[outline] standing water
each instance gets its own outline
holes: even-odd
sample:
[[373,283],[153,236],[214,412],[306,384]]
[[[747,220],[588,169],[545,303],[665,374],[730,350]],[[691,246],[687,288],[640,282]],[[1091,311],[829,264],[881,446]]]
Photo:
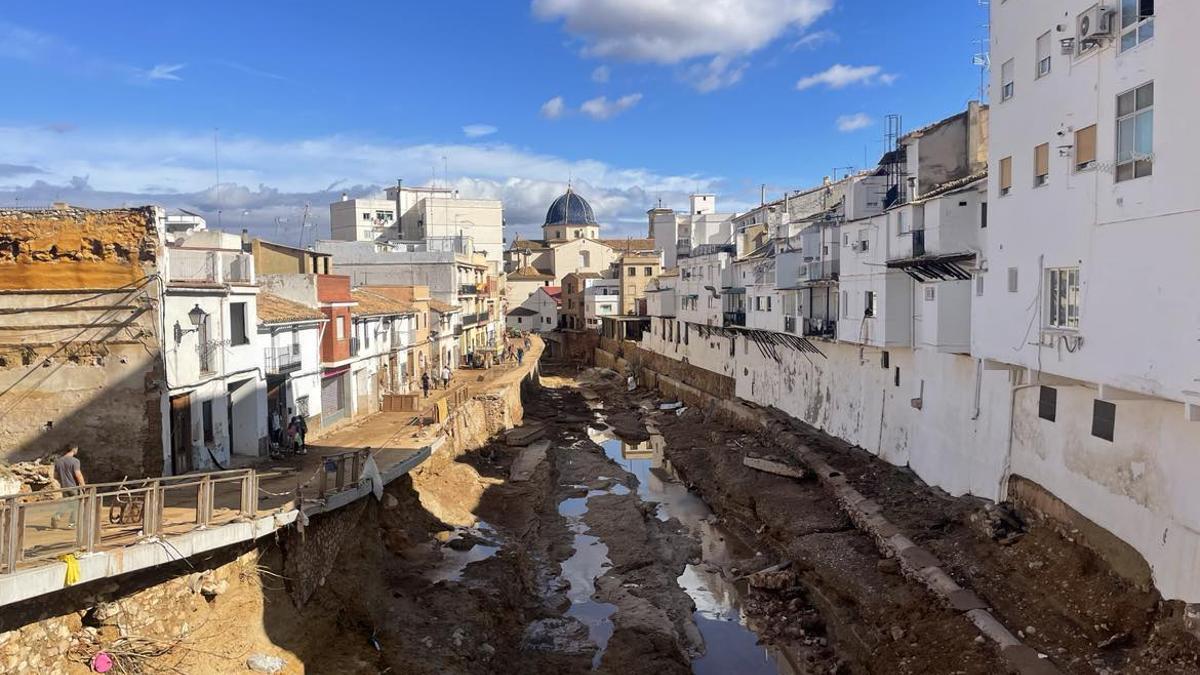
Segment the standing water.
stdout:
[[676,480],[663,454],[665,442],[661,435],[652,434],[650,440],[637,444],[629,444],[604,431],[592,431],[590,435],[603,449],[607,456],[638,479],[637,493],[645,501],[658,503],[657,517],[664,521],[674,517],[701,542],[702,562],[688,565],[678,579],[679,585],[692,599],[696,606],[693,618],[705,642],[706,652],[692,661],[693,672],[700,675],[734,673],[741,675],[772,675],[794,672],[786,658],[775,649],[759,645],[757,635],[749,627],[741,605],[741,596],[745,589],[724,577],[720,569],[736,561],[754,557],[754,552],[716,523],[714,515],[704,502]]
[[583,497],[565,499],[559,504],[558,511],[568,522],[568,526],[574,535],[574,552],[562,565],[562,572],[569,584],[567,595],[572,605],[565,615],[579,620],[588,628],[589,638],[598,646],[592,662],[593,670],[597,667],[614,629],[610,618],[616,609],[615,605],[595,601],[592,597],[595,592],[595,579],[603,573],[604,568],[609,562],[607,546],[590,533],[582,518],[587,511],[587,501],[590,497],[608,493],[603,490],[591,490]]

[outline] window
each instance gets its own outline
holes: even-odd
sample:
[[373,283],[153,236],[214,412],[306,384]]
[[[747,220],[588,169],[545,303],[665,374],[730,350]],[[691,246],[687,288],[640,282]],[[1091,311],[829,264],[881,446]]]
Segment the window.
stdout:
[[936,298],[936,286],[926,286],[924,289],[924,297],[925,301],[934,301]]
[[644,270],[644,276],[649,277],[653,276],[653,268],[651,267],[645,267]]
[[1154,0],[1121,0],[1121,27],[1120,50],[1122,52],[1152,38],[1154,34]]
[[1094,400],[1092,430],[1092,435],[1105,440],[1112,441],[1114,437],[1115,417],[1115,404],[1097,399]]
[[1037,61],[1035,77],[1040,78],[1049,74],[1051,70],[1051,35],[1049,31],[1036,38],[1036,51]]
[[1046,270],[1048,275],[1047,284],[1047,326],[1057,328],[1077,329],[1079,325],[1079,268],[1058,268]]
[[305,396],[296,397],[295,404],[296,413],[302,417],[307,419],[310,415],[309,410],[309,396],[305,395]]
[[905,212],[901,210],[902,211],[897,211],[897,231],[899,235],[908,234],[908,228],[907,221],[905,217]]
[[865,291],[864,298],[864,316],[868,317],[872,317],[876,316],[876,293],[873,291]]
[[1006,101],[1012,98],[1015,92],[1013,79],[1014,73],[1014,60],[1010,59],[1002,64],[1001,69],[1001,100]]
[[888,369],[890,366],[890,355],[888,351],[885,350],[881,352],[880,364],[882,369]]
[[1007,272],[1008,290],[1011,293],[1017,293],[1019,288],[1018,281],[1018,267],[1009,267]]
[[230,304],[231,328],[231,344],[235,346],[248,344],[249,340],[247,332],[246,321],[246,302],[234,302]]
[[842,318],[849,318],[849,306],[848,291],[842,291],[841,303],[842,307]]
[[683,331],[683,342],[685,345],[688,344],[690,331],[685,323]]
[[635,276],[636,272],[636,268],[634,267],[627,267],[626,269],[626,273],[628,277],[632,277]]
[[1011,156],[1000,159],[999,163],[1000,185],[1000,195],[1005,196],[1010,193],[1012,184],[1012,169],[1011,171],[1012,160]]
[[205,444],[213,444],[215,440],[213,413],[213,404],[211,400],[205,400],[202,404],[203,439]]
[[1034,178],[1033,183],[1035,187],[1044,186],[1048,180],[1049,166],[1049,147],[1048,143],[1044,143],[1035,147],[1034,152]]
[[987,202],[982,202],[980,205],[980,228],[986,228],[988,224],[988,206]]
[[1075,169],[1079,171],[1092,167],[1096,160],[1096,125],[1092,125],[1075,131],[1074,137]]
[[346,328],[346,316],[338,317],[335,322],[336,330],[336,340],[342,340],[345,338]]
[[1041,386],[1039,398],[1039,418],[1053,422],[1057,421],[1056,420],[1057,390],[1053,387]]
[[771,310],[772,312],[772,298],[771,296],[767,296],[766,301],[766,311],[770,312]]
[[368,221],[368,223],[371,219],[371,214],[368,212],[364,212],[362,215],[362,220],[364,221]]
[[1153,102],[1154,90],[1152,82],[1120,95],[1117,100],[1117,157],[1116,182],[1152,175],[1153,129]]
[[762,297],[755,297],[754,307],[756,311],[762,311]]
[[982,297],[984,293],[984,275],[980,272],[976,277],[976,296]]

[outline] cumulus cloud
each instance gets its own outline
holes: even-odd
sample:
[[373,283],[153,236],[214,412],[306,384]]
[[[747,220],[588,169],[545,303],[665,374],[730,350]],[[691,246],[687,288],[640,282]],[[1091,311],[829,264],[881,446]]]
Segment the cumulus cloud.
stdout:
[[601,65],[597,67],[592,71],[591,78],[592,81],[598,83],[606,83],[609,81],[611,73],[608,66]]
[[882,67],[877,65],[859,66],[849,66],[841,64],[836,64],[823,71],[800,79],[796,84],[796,88],[802,91],[822,84],[831,89],[841,89],[856,84],[864,85],[877,83],[890,84],[895,81],[896,75],[884,73]]
[[553,120],[561,117],[565,111],[565,103],[562,96],[555,96],[547,101],[541,106],[540,113],[542,117]]
[[[585,56],[672,65],[700,59],[708,60],[709,73],[701,69],[692,80],[698,88],[730,85],[740,79],[745,67],[744,58],[768,45],[789,31],[806,29],[833,6],[833,0],[743,0],[739,2],[696,2],[692,0],[531,0],[534,15],[545,21],[561,21],[566,31],[582,41]],[[713,57],[722,57],[723,68],[714,68]],[[694,73],[690,67],[684,73]]]
[[185,64],[159,64],[145,72],[145,77],[150,80],[165,80],[178,81],[183,79],[176,74],[179,70],[185,67]]
[[606,120],[630,109],[637,105],[643,97],[641,93],[632,93],[611,101],[605,96],[598,97],[585,101],[580,107],[581,112],[597,120]]
[[694,64],[688,68],[684,78],[702,93],[706,93],[730,86],[740,81],[748,65],[746,62],[734,63],[726,56],[718,55],[706,64]]
[[487,136],[495,133],[499,130],[495,126],[484,124],[471,124],[462,127],[463,134],[470,138],[477,138]]
[[[344,189],[351,197],[377,195],[398,176],[410,185],[429,181],[429,169],[446,157],[451,171],[450,184],[465,196],[503,199],[511,236],[537,237],[548,204],[564,190],[567,176],[592,203],[611,236],[645,236],[645,210],[661,195],[666,203],[683,205],[692,190],[717,191],[723,183],[715,176],[663,174],[639,167],[620,167],[592,159],[573,160],[503,144],[406,144],[341,135],[283,140],[231,135],[221,137],[222,184],[213,185],[211,134],[207,131],[132,133],[83,129],[64,135],[41,127],[0,127],[0,145],[12,167],[8,186],[0,187],[0,203],[45,204],[60,200],[83,206],[107,207],[153,203],[169,208],[185,208],[204,214],[216,226],[219,210],[226,229],[246,227],[258,235],[296,242],[303,205],[311,204],[309,220],[317,228],[307,236],[328,237],[328,204],[337,200]],[[11,172],[24,172],[31,167],[43,173],[23,178]],[[276,229],[276,218],[288,219]]]
[[837,129],[842,132],[851,132],[868,127],[875,122],[868,114],[860,113],[839,116],[836,121]]

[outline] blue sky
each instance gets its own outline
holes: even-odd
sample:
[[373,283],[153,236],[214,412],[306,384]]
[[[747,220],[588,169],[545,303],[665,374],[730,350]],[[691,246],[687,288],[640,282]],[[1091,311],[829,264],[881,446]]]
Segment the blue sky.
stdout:
[[[956,113],[978,93],[979,72],[970,62],[987,16],[974,0],[927,0],[914,4],[879,0],[482,0],[432,3],[354,2],[330,3],[16,3],[0,19],[0,77],[8,103],[0,109],[0,204],[38,204],[60,199],[94,207],[146,202],[222,213],[223,224],[273,230],[277,216],[296,226],[304,203],[311,203],[318,227],[327,219],[327,204],[342,191],[367,195],[400,177],[410,184],[449,180],[466,195],[504,198],[509,222],[528,237],[552,198],[572,175],[612,234],[643,234],[646,210],[657,198],[679,207],[692,189],[718,192],[722,210],[756,205],[761,182],[772,196],[816,183],[836,168],[873,162],[880,153],[884,114],[900,113],[907,129]],[[221,187],[216,188],[213,129],[220,129]]]

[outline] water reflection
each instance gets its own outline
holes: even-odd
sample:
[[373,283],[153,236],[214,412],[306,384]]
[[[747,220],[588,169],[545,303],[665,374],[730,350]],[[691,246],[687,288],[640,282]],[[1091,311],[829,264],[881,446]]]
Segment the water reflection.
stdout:
[[[468,549],[460,550],[448,545],[442,548],[442,560],[434,567],[425,573],[425,577],[434,584],[441,581],[456,582],[461,581],[467,566],[472,563],[485,560],[493,556],[500,550],[500,546],[491,546],[478,543]],[[458,528],[447,542],[463,539],[464,534],[494,542],[499,540],[497,533],[491,525],[483,521],[479,521],[476,528]]]
[[569,529],[574,533],[574,552],[562,565],[562,574],[569,584],[567,595],[571,605],[566,615],[577,619],[588,627],[589,637],[597,646],[592,663],[593,670],[598,666],[604,650],[614,631],[610,616],[617,610],[615,605],[594,601],[595,580],[609,563],[608,548],[597,537],[590,535],[583,518],[587,511],[587,502],[590,497],[607,494],[607,490],[591,490],[583,497],[566,498],[560,503],[558,509],[560,515],[567,519]]

